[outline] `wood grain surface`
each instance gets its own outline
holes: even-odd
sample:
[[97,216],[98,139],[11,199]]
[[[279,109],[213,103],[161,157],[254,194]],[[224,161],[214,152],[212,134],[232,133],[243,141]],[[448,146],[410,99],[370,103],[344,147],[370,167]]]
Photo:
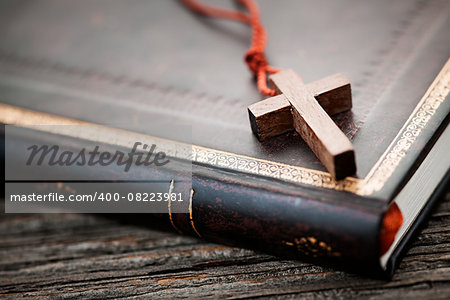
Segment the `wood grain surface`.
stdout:
[[450,192],[442,199],[435,208],[428,223],[416,239],[400,265],[391,282],[367,278],[299,261],[286,260],[248,250],[207,243],[190,237],[152,230],[141,225],[132,225],[99,216],[76,214],[21,215],[15,214],[0,214],[0,295],[8,299],[52,296],[62,298],[71,297],[124,298],[128,297],[147,298],[179,298],[183,297],[230,298],[263,297],[312,299],[334,297],[371,297],[391,299],[409,298],[422,299],[446,299],[450,293]]
[[260,141],[263,141],[267,139],[284,133],[294,129],[291,109],[291,105],[284,95],[281,94],[253,104],[248,107],[250,124],[253,132]]

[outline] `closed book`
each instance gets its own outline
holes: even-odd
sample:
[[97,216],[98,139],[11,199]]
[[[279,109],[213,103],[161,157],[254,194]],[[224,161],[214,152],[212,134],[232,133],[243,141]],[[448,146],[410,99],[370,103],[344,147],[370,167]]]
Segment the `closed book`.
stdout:
[[[155,134],[150,127],[156,122],[188,124],[192,135],[177,140],[161,135],[170,145],[191,144],[192,186],[184,190],[178,179],[165,182],[168,189],[183,190],[189,205],[187,213],[173,211],[145,216],[160,225],[164,224],[178,232],[221,243],[245,246],[278,255],[338,266],[365,273],[391,276],[407,244],[433,204],[446,187],[450,162],[447,152],[450,132],[447,128],[449,108],[450,54],[450,6],[447,1],[374,2],[330,1],[259,1],[262,19],[268,33],[267,57],[272,65],[296,70],[307,83],[341,71],[352,83],[353,109],[333,116],[333,120],[352,142],[355,149],[357,173],[342,180],[334,180],[302,139],[293,131],[260,142],[253,134],[249,124],[247,106],[262,99],[254,85],[254,79],[242,60],[251,32],[245,25],[222,20],[210,19],[194,14],[177,1],[124,1],[56,2],[45,0],[31,3],[2,2],[0,12],[0,122],[7,124],[99,124],[108,132],[117,136],[141,134],[151,139]],[[395,213],[397,206],[403,217],[403,224],[386,246],[387,215]],[[139,168],[135,175],[142,180],[159,179],[161,174]],[[218,4],[233,7],[231,2],[213,1]],[[46,135],[50,142],[62,134]],[[81,145],[90,138],[75,137]],[[170,169],[162,178],[170,178]],[[18,137],[16,147],[23,143]]]

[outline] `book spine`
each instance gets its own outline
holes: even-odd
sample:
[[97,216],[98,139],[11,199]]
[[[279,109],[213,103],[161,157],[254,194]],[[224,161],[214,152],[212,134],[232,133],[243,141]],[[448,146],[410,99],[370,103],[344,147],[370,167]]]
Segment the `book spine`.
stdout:
[[[183,184],[177,181],[167,182],[167,186],[173,184],[173,191],[183,193],[189,200],[187,213],[177,213],[177,202],[172,202],[172,208],[168,204],[167,213],[149,214],[142,216],[130,215],[126,218],[130,221],[145,218],[147,224],[154,224],[156,229],[168,228],[179,233],[186,234],[217,243],[248,248],[283,257],[307,260],[316,263],[343,267],[352,271],[367,272],[379,269],[379,261],[380,253],[379,236],[383,215],[387,208],[382,203],[343,192],[333,192],[310,188],[294,186],[262,178],[223,171],[219,169],[193,164],[192,186]],[[156,173],[144,167],[138,167],[133,175],[148,181],[161,179],[161,173]],[[82,174],[86,180],[93,180],[102,174],[95,172],[121,172],[113,169],[114,165],[107,168],[98,168],[88,174]],[[19,138],[15,141],[17,149],[26,149],[27,142]],[[54,177],[58,177],[58,172],[66,172],[58,168],[49,168],[55,172]],[[171,170],[165,170],[164,178],[170,177]],[[72,172],[84,172],[80,167]],[[191,178],[185,178],[189,183]],[[69,181],[65,186],[71,186]],[[18,151],[18,155],[24,155]]]
[[299,192],[293,191],[283,192],[272,188],[266,184],[260,185],[257,178],[254,182],[240,180],[232,175],[224,176],[220,179],[194,174],[193,181],[192,209],[189,214],[172,214],[171,219],[172,226],[185,233],[219,243],[245,247],[289,258],[308,259],[313,262],[337,265],[361,271],[378,267],[380,254],[379,236],[384,208],[377,205],[369,206],[365,204],[367,200],[360,202],[356,199],[349,201],[350,195],[325,194],[319,191],[303,189]]

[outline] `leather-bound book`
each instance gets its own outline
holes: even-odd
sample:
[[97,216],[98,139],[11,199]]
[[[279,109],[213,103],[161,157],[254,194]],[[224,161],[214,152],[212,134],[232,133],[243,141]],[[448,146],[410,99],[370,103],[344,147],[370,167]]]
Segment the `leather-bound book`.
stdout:
[[[356,160],[357,174],[335,181],[295,130],[260,141],[252,134],[247,107],[265,98],[256,89],[254,79],[242,59],[248,45],[252,30],[244,24],[209,18],[194,13],[177,1],[136,0],[130,1],[6,1],[0,2],[0,122],[4,124],[100,124],[102,128],[119,136],[139,135],[166,139],[170,145],[191,144],[192,186],[185,187],[176,180],[170,180],[170,169],[163,177],[149,169],[139,169],[139,178],[146,181],[164,178],[167,189],[181,191],[189,204],[186,212],[170,211],[170,204],[164,213],[139,215],[158,226],[219,243],[237,245],[285,257],[307,260],[373,275],[391,276],[407,245],[448,183],[450,131],[447,127],[450,107],[449,87],[450,83],[450,4],[447,0],[414,1],[333,1],[259,0],[262,21],[268,32],[267,56],[271,65],[296,70],[306,84],[339,72],[350,78],[354,107],[331,117],[353,144]],[[187,124],[193,136],[176,140],[153,132],[150,127],[156,122]],[[231,1],[210,1],[215,4],[234,9],[241,9]],[[26,144],[25,134],[15,140],[17,149]],[[61,133],[54,133],[45,137],[58,141]],[[77,136],[80,145],[86,142],[84,138]]]

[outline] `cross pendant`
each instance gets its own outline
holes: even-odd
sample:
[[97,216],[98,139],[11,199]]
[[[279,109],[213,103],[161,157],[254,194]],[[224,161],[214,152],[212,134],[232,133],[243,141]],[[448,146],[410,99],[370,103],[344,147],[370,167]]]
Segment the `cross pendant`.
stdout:
[[278,95],[251,105],[248,108],[251,126],[254,133],[260,141],[286,132],[292,129],[296,130],[335,179],[340,180],[356,172],[354,149],[350,141],[329,116],[350,109],[352,105],[350,82],[343,75],[339,74],[305,85],[298,74],[291,70],[284,70],[270,77],[270,82],[277,91]]

